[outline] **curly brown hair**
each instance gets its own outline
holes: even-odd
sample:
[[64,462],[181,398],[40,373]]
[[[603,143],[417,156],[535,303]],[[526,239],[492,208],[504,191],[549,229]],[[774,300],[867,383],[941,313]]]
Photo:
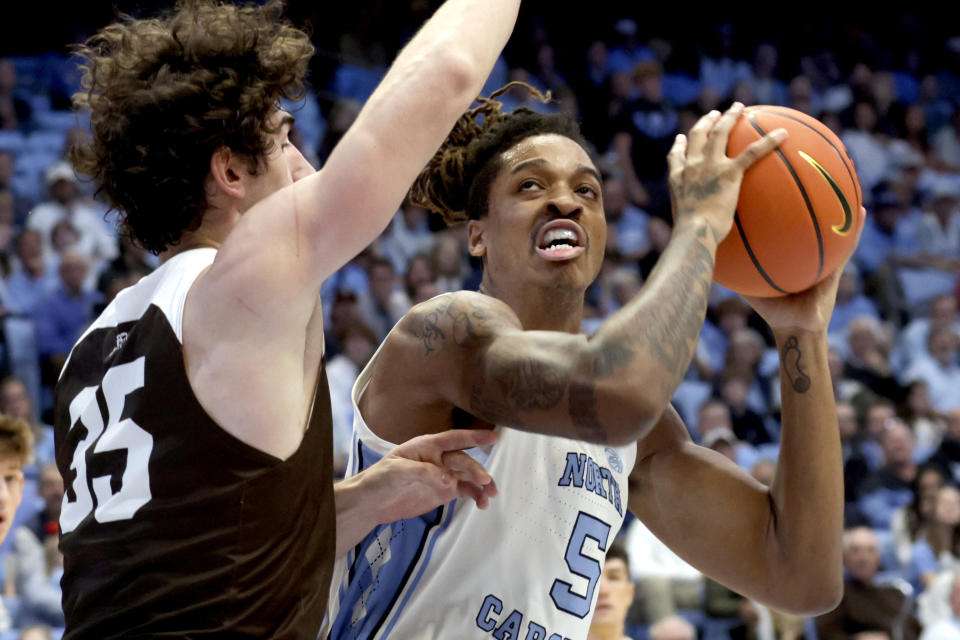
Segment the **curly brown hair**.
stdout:
[[224,146],[249,159],[255,172],[262,168],[264,157],[271,149],[267,119],[279,105],[281,98],[299,99],[305,91],[303,81],[313,50],[309,37],[282,17],[282,3],[273,0],[263,5],[234,6],[211,0],[180,0],[173,10],[157,18],[137,19],[125,15],[93,36],[76,50],[83,60],[83,91],[73,96],[76,108],[89,109],[93,141],[73,148],[71,157],[78,171],[93,176],[110,206],[120,212],[121,232],[155,254],[179,242],[184,231],[196,229],[208,204],[204,186],[213,152]]
[[32,452],[34,437],[29,423],[25,420],[0,413],[0,457],[15,457],[22,468],[32,459]]
[[542,102],[550,101],[549,92],[545,95],[526,83],[514,81],[508,84],[486,97],[477,97],[478,106],[462,114],[447,138],[418,177],[409,193],[411,201],[441,215],[449,226],[471,219],[479,219],[488,212],[490,186],[500,170],[502,154],[523,140],[538,135],[555,133],[572,139],[589,152],[590,148],[580,132],[578,122],[565,115],[543,115],[523,106],[510,113],[502,113],[503,104],[495,99],[513,87],[523,87]]

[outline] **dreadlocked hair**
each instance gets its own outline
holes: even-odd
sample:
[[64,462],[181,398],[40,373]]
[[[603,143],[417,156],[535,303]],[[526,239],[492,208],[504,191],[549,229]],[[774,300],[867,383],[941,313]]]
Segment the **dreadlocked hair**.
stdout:
[[72,148],[71,158],[79,172],[91,175],[112,208],[120,211],[121,232],[155,254],[178,242],[185,230],[196,229],[208,204],[204,186],[213,152],[224,145],[249,160],[257,172],[263,166],[266,155],[272,148],[267,120],[283,98],[297,99],[304,94],[303,78],[314,49],[307,34],[283,19],[281,0],[236,6],[216,0],[179,0],[175,8],[158,18],[138,19],[124,15],[76,49],[83,62],[83,91],[73,96],[76,108],[90,111],[92,142]]
[[510,113],[502,113],[503,104],[495,99],[513,87],[522,87],[544,104],[551,99],[550,92],[544,94],[526,83],[514,81],[497,90],[488,97],[477,97],[479,105],[462,114],[446,139],[416,180],[410,192],[411,202],[443,216],[447,225],[454,225],[470,219],[479,219],[488,212],[490,187],[501,167],[501,154],[526,138],[546,134],[558,134],[572,139],[585,149],[589,149],[576,121],[566,115],[544,115],[525,107],[519,108]]

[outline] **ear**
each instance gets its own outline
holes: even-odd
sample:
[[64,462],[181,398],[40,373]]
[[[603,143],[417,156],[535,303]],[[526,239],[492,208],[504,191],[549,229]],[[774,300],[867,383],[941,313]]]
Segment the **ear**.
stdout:
[[468,243],[468,249],[471,256],[476,257],[482,257],[486,255],[486,248],[484,232],[485,229],[484,220],[469,220],[467,225]]
[[246,191],[246,178],[248,174],[248,165],[241,157],[234,153],[228,147],[224,146],[219,148],[212,154],[210,164],[210,175],[219,191],[232,199],[243,199]]

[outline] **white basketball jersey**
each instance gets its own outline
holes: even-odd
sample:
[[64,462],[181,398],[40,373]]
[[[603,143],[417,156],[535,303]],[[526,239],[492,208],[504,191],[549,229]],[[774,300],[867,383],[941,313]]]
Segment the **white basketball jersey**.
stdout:
[[[627,479],[635,461],[635,446],[610,447],[498,427],[499,439],[489,450],[469,450],[496,481],[499,493],[486,510],[479,510],[472,500],[456,500],[422,516],[379,526],[336,564],[330,593],[329,638],[337,640],[410,639],[585,640],[588,631],[606,550],[621,527],[627,505]],[[358,401],[367,385],[376,355],[359,377],[353,391],[354,433],[348,476],[369,467],[395,446],[375,435],[360,416]]]

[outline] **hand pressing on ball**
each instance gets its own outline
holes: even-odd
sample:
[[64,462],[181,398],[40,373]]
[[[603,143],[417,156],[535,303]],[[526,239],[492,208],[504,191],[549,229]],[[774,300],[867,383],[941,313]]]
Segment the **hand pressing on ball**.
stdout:
[[669,180],[675,226],[699,219],[707,222],[718,241],[726,237],[732,226],[740,188],[744,172],[758,160],[770,152],[786,139],[788,133],[783,129],[777,129],[746,147],[740,154],[733,158],[727,156],[726,151],[729,135],[745,106],[736,103],[721,115],[718,111],[712,111],[701,118],[691,129],[688,136],[678,135],[668,156]]

